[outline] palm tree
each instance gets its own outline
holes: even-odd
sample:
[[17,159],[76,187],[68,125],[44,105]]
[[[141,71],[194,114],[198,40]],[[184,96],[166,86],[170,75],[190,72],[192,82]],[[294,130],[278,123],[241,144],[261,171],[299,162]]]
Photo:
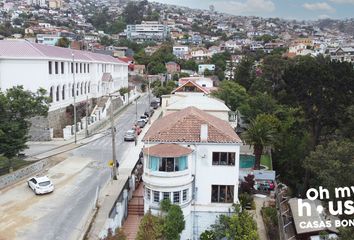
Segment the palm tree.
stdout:
[[251,120],[247,130],[243,135],[244,139],[246,143],[253,146],[254,150],[255,160],[255,164],[254,169],[259,171],[260,167],[260,162],[264,147],[271,146],[275,139],[276,131],[276,124],[278,120],[275,116],[267,114],[261,114],[257,115],[256,119]]

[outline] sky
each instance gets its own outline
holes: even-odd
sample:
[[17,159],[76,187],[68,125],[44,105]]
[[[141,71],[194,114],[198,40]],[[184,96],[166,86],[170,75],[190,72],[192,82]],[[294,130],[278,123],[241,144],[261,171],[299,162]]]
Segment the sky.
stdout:
[[344,19],[345,18],[354,18],[354,0],[150,0],[157,2],[177,5],[186,6],[191,8],[208,9],[210,5],[214,5],[216,11],[220,12],[224,12],[236,15],[268,17],[277,17],[287,19],[310,20],[322,18]]

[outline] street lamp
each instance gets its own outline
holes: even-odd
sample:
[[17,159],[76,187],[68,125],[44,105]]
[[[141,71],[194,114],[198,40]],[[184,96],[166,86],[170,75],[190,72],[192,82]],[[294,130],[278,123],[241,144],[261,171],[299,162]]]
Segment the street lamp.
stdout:
[[72,54],[72,64],[73,80],[74,91],[74,95],[73,98],[74,96],[73,102],[74,100],[73,106],[74,104],[74,139],[75,145],[77,142],[77,127],[76,104],[76,91],[75,74],[75,57],[73,52]]

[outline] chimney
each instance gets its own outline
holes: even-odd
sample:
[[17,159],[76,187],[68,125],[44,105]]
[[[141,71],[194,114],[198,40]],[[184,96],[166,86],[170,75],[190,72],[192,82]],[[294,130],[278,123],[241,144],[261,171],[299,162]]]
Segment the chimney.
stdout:
[[200,137],[200,141],[203,142],[207,142],[208,138],[208,125],[206,124],[201,124]]

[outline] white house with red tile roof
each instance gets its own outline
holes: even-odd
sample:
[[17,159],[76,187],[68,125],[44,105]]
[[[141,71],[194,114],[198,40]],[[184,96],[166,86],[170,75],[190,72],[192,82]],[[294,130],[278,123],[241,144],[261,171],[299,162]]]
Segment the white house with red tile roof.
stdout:
[[[17,85],[23,85],[26,90],[36,91],[40,88],[44,88],[51,97],[52,101],[50,106],[49,113],[56,111],[65,112],[65,108],[73,104],[73,98],[76,91],[76,102],[79,104],[89,98],[89,100],[99,98],[109,93],[117,91],[123,87],[128,87],[128,64],[110,56],[95,53],[39,44],[23,40],[4,40],[0,42],[0,89],[3,91]],[[74,83],[74,75],[75,77],[75,86]]]
[[146,213],[150,209],[154,215],[159,213],[159,202],[168,197],[172,203],[180,205],[184,214],[186,226],[180,239],[197,239],[201,233],[214,223],[218,215],[228,213],[232,209],[232,204],[238,202],[239,170],[239,155],[242,142],[228,122],[194,107],[189,107],[180,111],[169,114],[155,121],[144,137],[144,170],[143,179],[145,188],[144,199],[144,209]]

